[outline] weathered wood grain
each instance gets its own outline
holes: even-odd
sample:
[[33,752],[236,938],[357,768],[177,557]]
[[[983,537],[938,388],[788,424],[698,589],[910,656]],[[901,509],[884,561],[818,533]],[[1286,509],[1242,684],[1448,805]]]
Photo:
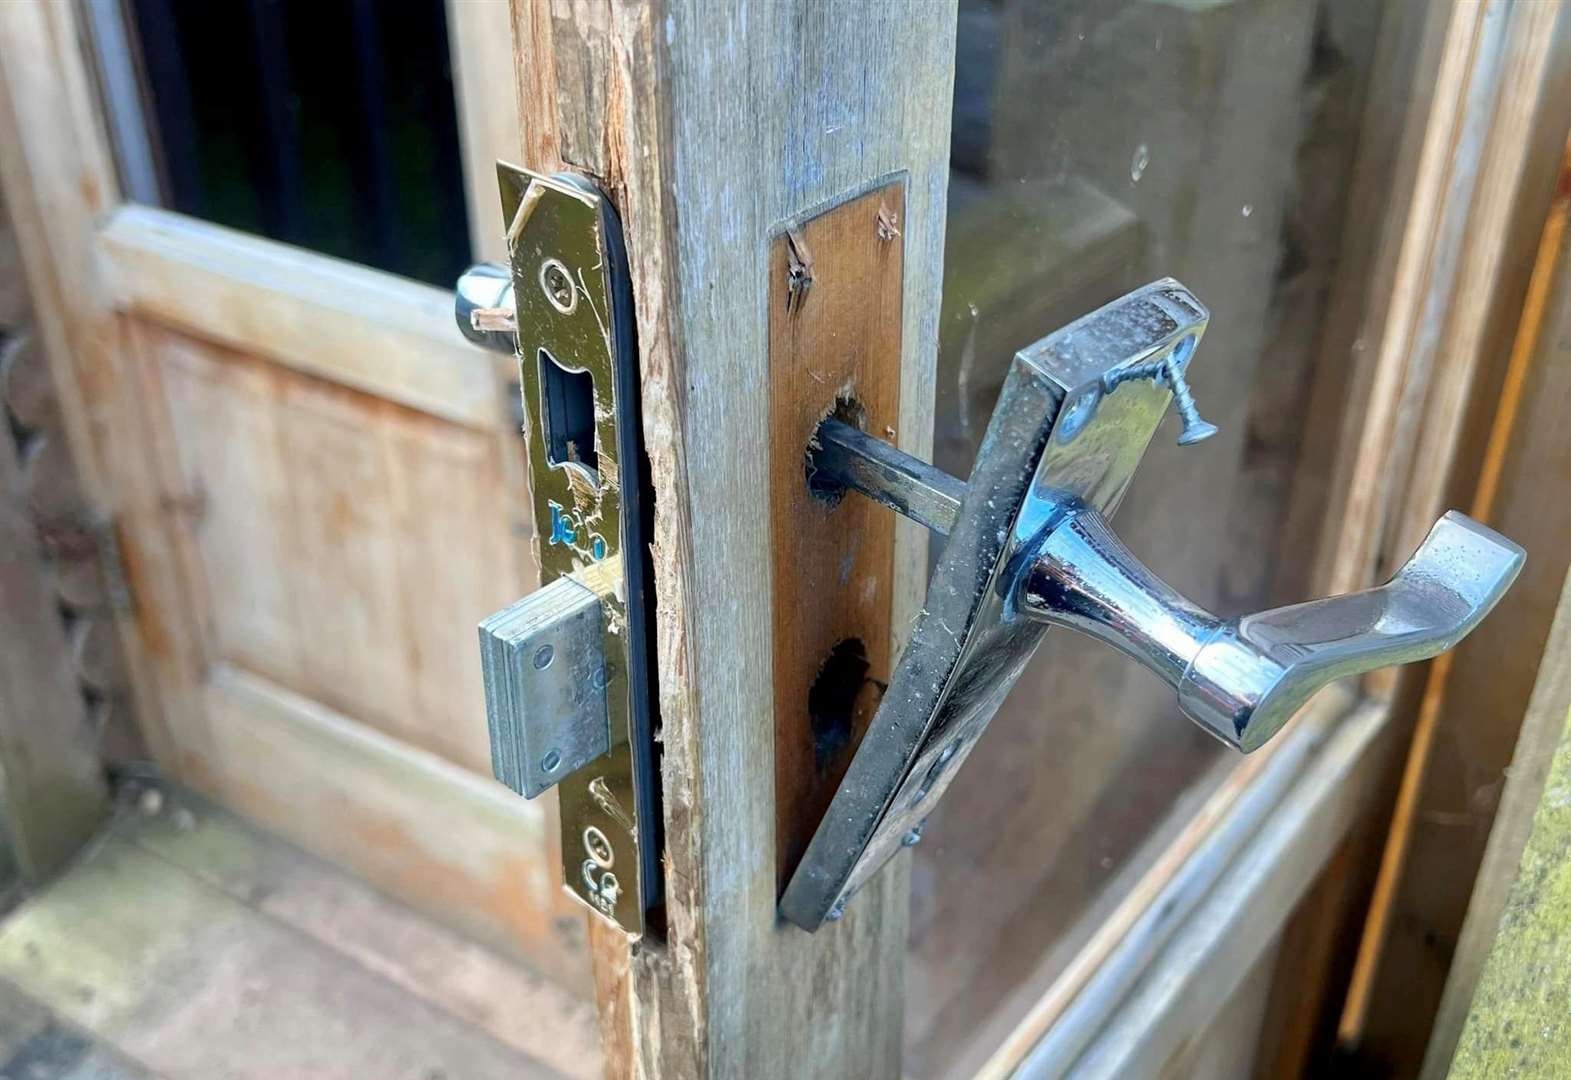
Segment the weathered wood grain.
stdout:
[[[681,1],[655,6],[514,4],[527,166],[550,169],[584,146],[580,131],[602,132],[590,164],[615,198],[625,226],[638,311],[645,430],[656,488],[655,562],[667,852],[668,939],[640,949],[626,969],[604,956],[598,966],[603,1028],[605,1032],[615,1075],[897,1075],[905,919],[905,868],[898,864],[858,898],[843,922],[810,937],[780,925],[776,916],[775,806],[760,780],[775,774],[767,454],[757,449],[769,427],[767,273],[770,234],[777,225],[898,171],[908,172],[899,442],[914,454],[929,450],[953,48],[954,7],[939,3],[921,5],[921,33],[914,33],[910,7],[875,3],[751,6]],[[919,600],[926,537],[904,524],[897,529],[894,622],[897,637]],[[572,51],[563,35],[590,41],[594,94],[579,75],[559,77],[550,61]],[[613,1009],[632,982],[631,1008]]]
[[208,591],[211,652],[484,775],[489,775],[489,747],[478,667],[462,642],[477,620],[525,592],[502,505],[506,499],[498,439],[182,335],[150,327],[140,330],[147,362],[158,367],[179,460],[179,493],[170,517],[190,535]]
[[[0,5],[0,173],[32,299],[37,333],[54,376],[66,441],[76,466],[81,491],[96,520],[110,520],[118,513],[148,525],[146,510],[157,502],[143,449],[148,444],[128,368],[126,350],[100,270],[94,238],[97,218],[119,201],[112,165],[98,127],[73,7],[45,2]],[[169,750],[165,709],[175,707],[148,654],[167,653],[180,637],[167,634],[144,643],[143,627],[127,612],[116,619],[133,673],[138,709],[154,747]],[[154,546],[126,551],[146,583],[163,582],[172,598],[182,595],[169,559]]]
[[171,863],[198,880],[340,954],[348,965],[359,965],[407,993],[478,1027],[494,1038],[570,1077],[591,1080],[600,1073],[592,1002],[557,983],[447,929],[393,901],[367,883],[237,819],[232,814],[188,792],[165,788],[158,814],[130,813],[115,823],[115,834]]
[[456,332],[450,293],[336,259],[154,208],[127,205],[117,210],[98,235],[97,246],[117,306],[203,338],[484,431],[501,425],[491,356],[466,343]]
[[220,666],[204,687],[209,756],[188,770],[214,798],[313,853],[347,869],[419,911],[531,965],[570,989],[587,990],[582,911],[562,894],[556,876],[554,801],[523,801],[493,781],[472,774],[252,674]]
[[[1405,764],[1372,908],[1342,1025],[1342,1036],[1358,1054],[1414,1071],[1423,1057],[1468,903],[1470,883],[1479,869],[1521,721],[1531,697],[1543,648],[1553,621],[1559,586],[1571,564],[1571,504],[1551,495],[1571,472],[1571,438],[1562,419],[1571,391],[1571,266],[1563,236],[1545,232],[1541,203],[1538,228],[1549,247],[1540,249],[1534,302],[1518,306],[1518,341],[1506,351],[1507,373],[1500,392],[1483,403],[1494,430],[1477,450],[1476,491],[1463,505],[1474,515],[1521,543],[1530,554],[1520,576],[1489,621],[1427,671],[1411,750]],[[1564,194],[1558,212],[1564,222]]]
[[553,1078],[557,1071],[347,958],[344,954],[194,878],[146,849],[112,835],[85,861],[9,921],[0,935],[0,976],[23,988],[32,997],[155,1075],[183,1080],[222,1075],[238,1078],[372,1076],[392,1080],[430,1080],[432,1076]]

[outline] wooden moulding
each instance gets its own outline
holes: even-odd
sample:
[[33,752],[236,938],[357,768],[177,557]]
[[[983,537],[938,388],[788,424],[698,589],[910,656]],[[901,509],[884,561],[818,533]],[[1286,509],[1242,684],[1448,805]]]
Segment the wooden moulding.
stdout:
[[780,886],[799,860],[860,742],[890,676],[895,522],[893,513],[853,494],[832,502],[808,490],[806,454],[819,422],[832,413],[883,439],[895,440],[900,405],[904,186],[896,180],[781,230],[771,243],[769,263],[769,465],[772,556],[776,847]]

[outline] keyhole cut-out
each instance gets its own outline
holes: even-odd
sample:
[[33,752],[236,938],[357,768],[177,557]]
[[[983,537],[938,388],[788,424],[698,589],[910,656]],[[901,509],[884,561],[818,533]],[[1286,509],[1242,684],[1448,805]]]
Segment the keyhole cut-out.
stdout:
[[860,726],[858,721],[875,711],[885,685],[868,677],[870,663],[863,642],[855,637],[841,641],[832,648],[809,691],[808,710],[814,741],[815,764],[822,771],[850,741]]

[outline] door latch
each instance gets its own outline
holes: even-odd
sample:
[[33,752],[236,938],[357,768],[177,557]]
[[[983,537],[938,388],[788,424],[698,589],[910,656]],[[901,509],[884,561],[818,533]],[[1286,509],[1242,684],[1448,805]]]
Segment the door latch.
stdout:
[[457,283],[455,314],[463,335],[481,346],[518,356],[541,588],[480,623],[480,643],[494,775],[529,799],[555,787],[559,793],[563,875],[567,891],[631,937],[639,938],[660,898],[660,821],[650,659],[647,465],[642,447],[631,296],[618,221],[605,197],[575,175],[546,176],[498,163],[510,266],[474,266]]
[[920,614],[865,736],[783,894],[781,913],[807,931],[839,918],[852,894],[895,853],[919,840],[924,823],[1051,625],[1068,626],[1106,642],[1149,668],[1174,688],[1180,710],[1223,743],[1247,753],[1271,738],[1320,685],[1348,675],[1434,656],[1456,644],[1491,610],[1515,577],[1525,556],[1519,546],[1458,512],[1444,515],[1406,566],[1382,587],[1226,620],[1207,612],[1156,577],[1121,543],[1108,525],[1169,403],[1176,401],[1184,424],[1180,443],[1198,442],[1216,431],[1200,415],[1184,379],[1210,317],[1204,306],[1178,282],[1165,278],[1077,320],[1015,355],[968,482],[954,478],[837,419],[823,422],[808,464],[809,483],[819,490],[853,489],[948,536]]

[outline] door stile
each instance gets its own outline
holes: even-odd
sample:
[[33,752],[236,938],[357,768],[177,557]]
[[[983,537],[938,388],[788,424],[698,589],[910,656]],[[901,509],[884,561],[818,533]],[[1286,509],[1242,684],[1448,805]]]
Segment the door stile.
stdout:
[[[524,165],[542,172],[565,166],[593,177],[615,202],[626,234],[638,326],[644,428],[655,492],[654,555],[666,877],[666,938],[629,948],[612,932],[595,927],[596,985],[610,1075],[899,1075],[908,870],[903,860],[861,893],[843,921],[811,936],[780,923],[777,912],[769,521],[768,244],[781,227],[896,177],[906,185],[898,443],[916,455],[930,449],[956,9],[949,2],[924,6],[919,20],[903,4],[746,5],[682,0],[648,6],[514,2],[514,23]],[[925,534],[903,522],[896,536],[893,632],[898,639],[918,606],[925,577]]]

